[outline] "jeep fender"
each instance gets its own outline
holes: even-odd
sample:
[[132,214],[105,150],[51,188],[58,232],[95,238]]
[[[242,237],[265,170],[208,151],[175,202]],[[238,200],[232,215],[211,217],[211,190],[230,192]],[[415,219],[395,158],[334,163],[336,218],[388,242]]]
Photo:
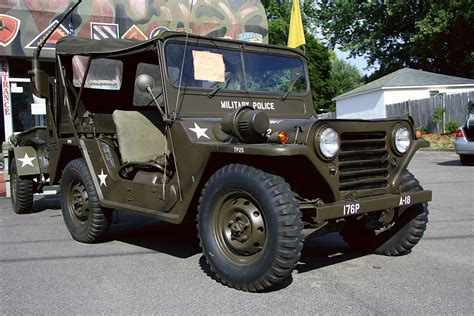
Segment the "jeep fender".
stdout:
[[20,176],[24,176],[39,175],[40,171],[37,152],[33,147],[29,146],[22,146],[13,148],[14,154],[13,158],[15,161],[19,177]]

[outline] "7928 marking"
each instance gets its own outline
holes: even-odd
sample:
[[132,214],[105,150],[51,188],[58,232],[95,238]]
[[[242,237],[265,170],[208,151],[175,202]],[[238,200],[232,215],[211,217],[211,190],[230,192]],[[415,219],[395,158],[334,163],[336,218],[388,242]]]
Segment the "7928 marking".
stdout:
[[358,203],[350,203],[352,204],[347,204],[343,206],[343,215],[352,215],[357,214],[360,208],[360,204]]

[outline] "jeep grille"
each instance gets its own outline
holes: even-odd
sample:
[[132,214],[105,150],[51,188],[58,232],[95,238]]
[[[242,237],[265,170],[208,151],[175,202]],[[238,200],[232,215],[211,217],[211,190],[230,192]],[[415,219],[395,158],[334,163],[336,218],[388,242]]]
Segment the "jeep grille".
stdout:
[[339,191],[362,190],[384,188],[388,186],[388,154],[386,140],[386,133],[383,131],[375,132],[345,132],[341,134],[341,145],[339,155]]

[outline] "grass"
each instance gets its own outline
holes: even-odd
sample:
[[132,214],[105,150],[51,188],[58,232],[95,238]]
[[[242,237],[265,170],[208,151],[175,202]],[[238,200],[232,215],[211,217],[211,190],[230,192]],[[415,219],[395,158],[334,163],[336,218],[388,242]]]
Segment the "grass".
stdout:
[[454,146],[453,143],[455,139],[455,135],[453,134],[423,134],[418,138],[427,140],[430,142],[430,146],[428,150],[454,150]]

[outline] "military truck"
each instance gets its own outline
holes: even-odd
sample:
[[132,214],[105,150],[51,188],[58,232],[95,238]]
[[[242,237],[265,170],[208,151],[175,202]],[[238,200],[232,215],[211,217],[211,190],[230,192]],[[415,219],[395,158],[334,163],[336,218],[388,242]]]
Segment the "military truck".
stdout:
[[68,37],[59,40],[56,49],[56,80],[50,80],[35,60],[32,73],[33,93],[47,100],[47,127],[34,129],[16,136],[9,154],[13,206],[16,212],[27,212],[31,208],[32,194],[47,184],[59,184],[62,214],[67,227],[74,240],[90,244],[102,240],[111,226],[113,210],[133,212],[176,224],[195,218],[201,247],[208,264],[222,284],[245,291],[261,291],[270,289],[289,276],[298,262],[306,233],[318,235],[339,231],[350,246],[363,251],[392,256],[407,254],[422,238],[428,219],[427,202],[431,200],[431,191],[424,190],[407,168],[416,150],[429,145],[426,141],[415,139],[412,119],[407,118],[372,120],[317,119],[310,90],[306,57],[298,50],[274,46],[164,31],[156,38],[143,42],[115,39],[96,40]]

